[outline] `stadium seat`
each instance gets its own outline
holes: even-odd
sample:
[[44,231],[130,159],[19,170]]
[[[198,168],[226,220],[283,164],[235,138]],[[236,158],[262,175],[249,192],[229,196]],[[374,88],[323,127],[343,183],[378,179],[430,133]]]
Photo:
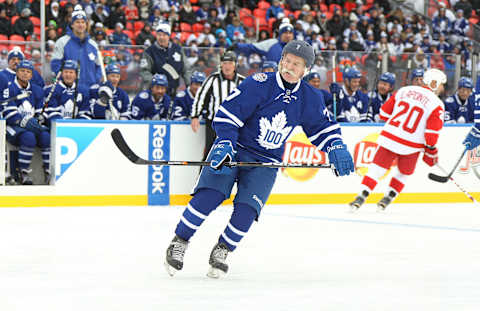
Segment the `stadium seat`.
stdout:
[[8,36],[1,34],[0,35],[0,41],[8,41],[9,40]]
[[142,21],[135,21],[134,24],[134,31],[142,30],[144,27],[144,22]]
[[346,2],[344,5],[346,10],[349,12],[350,12],[356,8],[356,3],[352,2]]
[[342,11],[342,7],[340,5],[336,4],[330,4],[329,8],[329,12],[332,13],[334,13],[336,7],[340,12]]
[[41,29],[40,26],[34,26],[34,34],[37,35],[39,40],[40,40]]
[[135,38],[133,31],[129,30],[125,30],[123,31],[126,35],[127,33],[127,35],[132,41],[133,42]]
[[18,15],[14,16],[12,16],[11,20],[11,24],[14,25],[16,21],[20,16]]
[[270,3],[269,3],[266,1],[262,1],[264,0],[260,1],[259,0],[257,7],[260,9],[266,10],[270,7]]
[[246,8],[243,8],[239,10],[239,18],[241,19],[245,16],[251,16],[252,14],[251,10],[250,10]]
[[276,21],[276,19],[274,18],[270,18],[268,21],[268,25],[270,30],[273,30],[273,25]]
[[30,17],[30,22],[31,20],[34,26],[39,26],[41,25],[41,21],[40,18],[33,16]]
[[192,32],[193,30],[192,31],[192,26],[190,24],[186,23],[180,23],[180,31],[183,32]]
[[134,30],[133,23],[128,21],[127,21],[126,25],[126,29],[129,30]]
[[245,17],[241,18],[241,23],[242,21],[243,26],[250,27],[254,27],[255,24],[254,21],[253,17],[249,16],[243,16]]
[[258,18],[266,18],[266,10],[260,9],[259,10],[258,8],[253,10],[253,15]]
[[297,10],[293,12],[295,19],[298,19],[300,15],[302,12],[301,10]]
[[13,34],[15,35],[11,35],[9,39],[11,40],[9,41],[23,41],[21,42],[25,41],[24,37],[19,35]]
[[181,32],[180,41],[183,43],[185,43],[190,36],[192,34],[189,32]]
[[107,36],[111,35],[114,31],[113,29],[107,29],[109,28],[105,29],[106,34]]
[[198,33],[203,31],[204,27],[204,25],[200,23],[195,23],[194,25],[193,23],[192,29],[194,33]]
[[324,13],[328,11],[328,6],[326,4],[322,3],[319,5],[319,7],[321,12]]

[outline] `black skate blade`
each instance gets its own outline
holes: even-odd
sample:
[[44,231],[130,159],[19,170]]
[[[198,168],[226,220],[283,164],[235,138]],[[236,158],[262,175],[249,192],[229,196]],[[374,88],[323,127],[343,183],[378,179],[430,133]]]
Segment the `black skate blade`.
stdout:
[[429,173],[428,176],[428,178],[432,180],[437,182],[444,183],[448,181],[449,180],[449,176],[440,176],[433,173]]

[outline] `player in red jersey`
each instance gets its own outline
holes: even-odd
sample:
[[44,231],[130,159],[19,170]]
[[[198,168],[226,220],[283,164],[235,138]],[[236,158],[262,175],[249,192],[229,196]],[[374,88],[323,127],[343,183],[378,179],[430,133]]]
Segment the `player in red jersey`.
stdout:
[[407,86],[400,89],[391,96],[381,107],[380,118],[386,122],[377,141],[378,147],[372,163],[362,181],[360,194],[349,204],[352,212],[357,210],[365,201],[369,194],[373,191],[379,180],[391,166],[396,159],[398,171],[392,177],[386,194],[377,204],[379,211],[384,210],[403,189],[408,176],[413,175],[420,152],[423,152],[423,161],[431,167],[438,162],[438,152],[436,145],[440,131],[443,127],[444,113],[444,104],[437,96],[443,92],[447,79],[445,74],[437,69],[430,69],[425,72],[423,79],[424,86]]

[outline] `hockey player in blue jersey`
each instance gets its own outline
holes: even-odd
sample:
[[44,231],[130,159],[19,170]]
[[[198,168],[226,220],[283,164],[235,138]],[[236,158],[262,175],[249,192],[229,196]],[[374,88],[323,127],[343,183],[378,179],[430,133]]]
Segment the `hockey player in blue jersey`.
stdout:
[[278,67],[277,66],[277,62],[273,61],[264,61],[262,65],[261,70],[263,72],[276,72]]
[[424,85],[423,81],[424,71],[422,68],[417,68],[412,71],[410,79],[411,81],[411,85],[416,86],[422,86]]
[[312,47],[304,41],[294,40],[285,45],[277,73],[257,73],[245,79],[221,104],[213,120],[213,124],[217,137],[207,159],[210,163],[210,167],[203,168],[193,193],[193,197],[180,219],[175,231],[175,236],[167,249],[165,265],[168,273],[172,275],[183,267],[183,258],[190,239],[210,213],[229,197],[234,183],[237,183],[237,193],[234,200],[234,209],[228,224],[211,252],[209,260],[210,268],[207,276],[215,278],[228,271],[226,260],[228,254],[234,250],[248,231],[254,220],[258,219],[261,211],[269,196],[277,175],[277,169],[261,167],[229,167],[222,165],[232,161],[281,162],[286,140],[296,126],[300,125],[313,144],[323,151],[328,152],[328,158],[334,165],[340,176],[347,175],[355,171],[352,158],[343,141],[339,124],[330,119],[321,92],[306,83],[302,78],[312,65],[314,60],[314,52]]
[[[7,61],[8,67],[0,71],[0,75],[2,75],[7,81],[9,86],[16,78],[16,68],[18,64],[25,58],[23,53],[20,47],[16,46],[9,51],[7,57]],[[45,86],[44,81],[39,72],[34,69],[32,78],[30,82],[42,88]],[[4,90],[4,83],[0,83],[0,87]]]
[[395,74],[388,72],[384,72],[386,73],[381,74],[378,80],[377,89],[372,91],[368,93],[369,100],[369,104],[368,113],[367,117],[370,122],[381,122],[380,115],[380,108],[390,97],[394,89],[396,78]]
[[334,110],[333,105],[334,105],[333,94],[336,94],[336,120],[339,122],[367,122],[368,104],[368,96],[364,93],[360,91],[360,81],[362,74],[355,67],[347,67],[343,73],[344,84],[342,88],[338,83],[331,83],[330,88],[330,94],[325,93],[325,101],[329,110],[333,114]]
[[471,150],[472,150],[480,145],[480,101],[477,100],[475,104],[474,115],[474,124],[472,128],[467,136],[463,142],[463,145],[464,143],[466,149]]
[[459,79],[457,91],[452,95],[447,98],[444,103],[445,105],[445,123],[474,123],[475,96],[472,92],[473,88],[473,83],[471,79],[466,77],[463,77]]
[[168,86],[168,81],[166,76],[162,74],[155,74],[152,79],[150,89],[142,91],[138,94],[136,96],[132,102],[131,114],[133,119],[138,120],[166,120],[170,119],[171,98],[166,94]]
[[3,116],[6,120],[7,126],[7,140],[12,144],[19,147],[18,163],[22,177],[21,184],[28,185],[34,184],[30,175],[32,171],[30,166],[35,147],[40,147],[42,155],[43,167],[46,175],[46,179],[49,179],[50,139],[50,135],[47,127],[40,125],[38,121],[34,116],[36,112],[42,109],[44,99],[43,90],[37,85],[30,83],[33,73],[33,64],[27,60],[23,60],[17,66],[16,78],[2,94],[4,100],[26,92],[29,95],[25,98],[9,102],[3,111]]
[[318,89],[320,89],[321,83],[321,78],[319,73],[315,72],[311,72],[305,76],[304,79],[305,81],[314,87]]
[[78,65],[76,61],[70,60],[66,60],[63,66],[60,81],[56,84],[46,87],[44,93],[46,97],[45,100],[46,107],[43,115],[48,125],[51,126],[51,122],[57,119],[91,119],[90,113],[89,96],[89,90],[83,86],[78,85]]
[[202,72],[196,70],[192,75],[190,79],[190,86],[184,91],[178,93],[174,100],[172,111],[172,120],[187,120],[190,118],[191,110],[193,103],[195,97],[198,90],[202,84],[206,79],[206,75]]
[[114,63],[107,65],[105,69],[107,78],[107,82],[93,85],[90,89],[90,105],[92,117],[95,119],[105,119],[110,120],[114,119],[127,120],[131,119],[130,100],[127,94],[123,89],[119,88],[120,78],[121,80],[121,74],[119,66]]

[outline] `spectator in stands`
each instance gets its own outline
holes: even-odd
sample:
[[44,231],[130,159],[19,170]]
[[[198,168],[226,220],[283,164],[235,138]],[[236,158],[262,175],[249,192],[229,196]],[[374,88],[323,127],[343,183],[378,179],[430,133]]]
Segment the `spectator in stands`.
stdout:
[[381,37],[380,42],[378,42],[375,49],[381,53],[388,53],[392,56],[395,52],[394,48],[392,43],[388,42],[388,34],[384,32],[382,32],[380,36]]
[[245,30],[241,24],[240,21],[239,17],[235,16],[232,21],[232,24],[227,25],[226,30],[228,39],[229,38],[231,39],[229,40],[234,40],[234,36],[236,33],[240,33],[243,35],[245,35]]
[[221,0],[214,0],[214,2],[212,8],[214,8],[216,9],[218,18],[222,21],[226,18],[227,14],[227,11],[223,4]]
[[213,46],[216,44],[216,40],[215,36],[212,32],[211,26],[209,23],[205,23],[204,26],[202,33],[199,34],[197,38],[197,42],[199,43],[199,46],[206,47]]
[[168,87],[167,94],[174,96],[179,85],[181,76],[188,85],[190,75],[188,73],[189,69],[185,63],[186,59],[180,46],[170,41],[171,29],[169,24],[159,24],[157,27],[157,39],[153,45],[146,49],[143,55],[141,63],[141,74],[144,86],[148,86],[154,74],[159,73],[166,75],[168,80]]
[[[137,35],[135,40],[137,45],[148,45],[148,46],[152,45],[155,41],[155,37],[152,33],[152,28],[150,24],[146,22],[140,33]],[[147,44],[147,40],[148,40],[148,44]]]
[[457,91],[452,95],[448,97],[445,101],[445,112],[444,116],[445,120],[445,123],[474,123],[475,97],[472,91],[473,89],[473,83],[471,79],[466,77],[463,77],[459,79]]
[[116,23],[114,32],[109,36],[109,40],[111,44],[126,45],[131,45],[131,41],[127,34],[123,32],[124,27],[122,23],[118,22],[119,23]]
[[91,112],[94,119],[100,119],[115,120],[119,118],[121,120],[127,120],[131,119],[131,110],[129,97],[125,91],[119,87],[121,76],[120,68],[116,63],[108,64],[105,69],[107,77],[107,82],[99,85],[95,85],[90,88],[90,102]]
[[432,24],[434,33],[437,32],[437,33],[448,34],[451,32],[452,28],[452,23],[446,16],[446,9],[441,7],[439,10],[439,14],[433,18]]
[[4,1],[3,5],[6,11],[6,15],[8,18],[12,18],[14,16],[18,15],[17,10],[15,5],[14,0],[5,0],[5,3]]
[[325,13],[320,13],[322,14],[317,14],[317,24],[319,27],[319,34],[325,36],[329,35],[327,24],[328,21]]
[[121,4],[122,3],[117,3],[110,9],[112,9],[105,23],[106,26],[111,29],[116,28],[118,23],[122,24],[125,28],[126,22],[126,18],[125,13]]
[[27,0],[16,0],[16,2],[15,3],[17,12],[22,12],[25,8],[29,8],[30,10],[30,2]]
[[200,5],[202,6],[196,11],[197,21],[198,22],[206,22],[208,18],[208,14],[209,4],[208,2],[204,2]]
[[336,12],[333,16],[327,23],[327,28],[331,36],[335,37],[337,40],[340,39],[345,29],[347,24],[346,23],[338,13],[340,12],[336,11],[334,12]]
[[469,22],[464,16],[464,11],[460,9],[456,11],[456,19],[453,23],[452,29],[453,33],[450,37],[449,42],[450,40],[452,44],[456,44],[456,43],[461,41],[463,37],[466,37],[469,30]]
[[216,42],[214,45],[216,47],[227,48],[231,46],[233,44],[227,36],[226,33],[223,29],[218,29],[216,33],[217,33],[217,37]]
[[103,24],[105,24],[108,15],[109,14],[105,12],[104,7],[104,6],[100,3],[96,5],[95,11],[91,16],[91,20],[95,23],[99,22]]
[[150,4],[149,0],[139,0],[137,5],[139,12],[139,17],[141,21],[147,22],[149,18],[150,14]]
[[472,4],[469,2],[471,1],[463,0],[459,0],[454,6],[454,11],[463,10],[464,16],[467,20],[470,19],[472,12]]
[[278,13],[284,13],[284,9],[282,8],[279,0],[273,0],[272,3],[272,4],[267,10],[266,14],[266,18],[267,22],[268,22],[270,18],[274,18],[278,19],[279,17]]
[[82,2],[81,4],[86,14],[88,20],[89,19],[90,21],[91,17],[91,16],[95,10],[95,5],[93,1],[91,0],[82,0]]
[[88,87],[99,82],[102,76],[101,71],[101,66],[98,55],[99,52],[98,47],[94,40],[91,39],[86,30],[87,26],[86,13],[81,9],[73,11],[72,15],[71,31],[69,28],[67,34],[56,40],[55,47],[52,57],[51,66],[52,72],[58,73],[65,59],[78,60],[80,64],[80,71],[79,84]]
[[24,8],[21,12],[21,13],[20,17],[16,20],[14,25],[13,26],[13,34],[17,34],[23,36],[25,39],[33,34],[34,27],[32,21],[30,20],[30,16],[31,12],[29,8]]
[[[139,19],[139,12],[137,7],[135,4],[135,0],[128,0],[128,4],[123,8],[125,15],[127,21],[135,21]],[[187,1],[188,3],[190,2],[188,1]]]
[[427,58],[424,52],[420,49],[418,49],[412,60],[412,64],[413,68],[421,68],[425,70],[429,68],[429,63]]
[[446,41],[446,37],[444,34],[440,34],[439,37],[439,39],[437,44],[437,48],[438,50],[441,54],[448,53],[451,51],[452,47],[450,43]]
[[247,56],[253,53],[259,54],[265,58],[265,60],[278,62],[280,60],[283,47],[294,38],[293,31],[294,30],[292,25],[288,23],[282,23],[279,28],[279,37],[274,39],[270,39],[253,44],[241,44],[243,43],[234,44],[229,48],[239,53],[247,54]]
[[3,7],[1,8],[0,9],[0,34],[8,36],[10,36],[11,32],[11,22],[9,18],[7,17],[5,8]]
[[301,10],[304,5],[306,4],[306,0],[286,0],[286,3],[289,7],[291,11],[294,11]]
[[187,23],[191,25],[195,24],[196,22],[196,16],[195,12],[194,12],[191,4],[190,1],[185,1],[180,10],[178,14],[179,14],[179,21],[182,23]]

